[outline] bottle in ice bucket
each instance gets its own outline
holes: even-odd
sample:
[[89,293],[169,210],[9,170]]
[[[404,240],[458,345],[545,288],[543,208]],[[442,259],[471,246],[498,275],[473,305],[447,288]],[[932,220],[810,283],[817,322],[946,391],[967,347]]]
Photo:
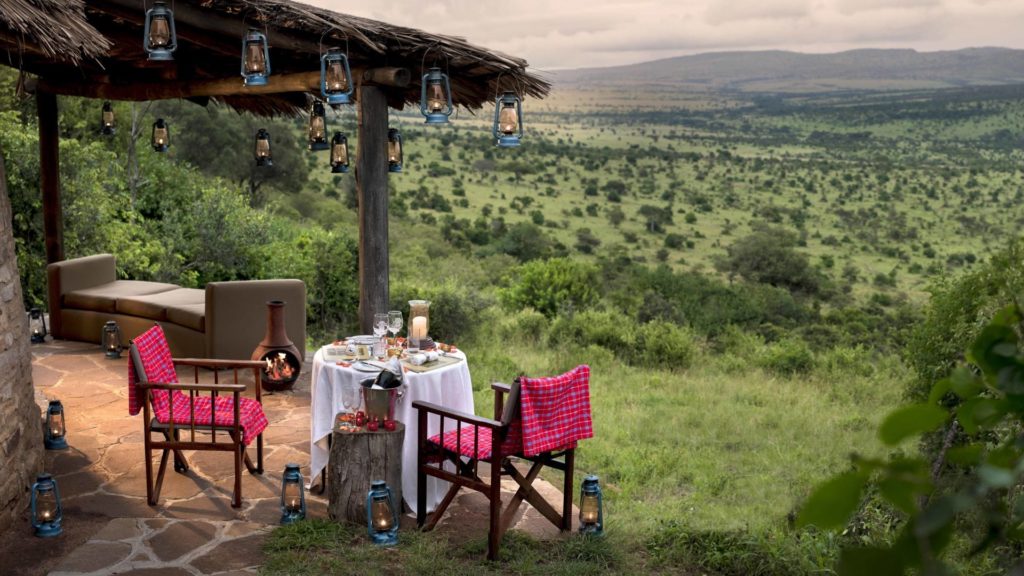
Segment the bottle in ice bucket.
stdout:
[[381,421],[394,420],[395,401],[401,397],[402,385],[401,368],[396,358],[389,363],[389,368],[381,371],[376,378],[363,380],[360,384],[362,389],[367,420],[371,421],[375,418]]

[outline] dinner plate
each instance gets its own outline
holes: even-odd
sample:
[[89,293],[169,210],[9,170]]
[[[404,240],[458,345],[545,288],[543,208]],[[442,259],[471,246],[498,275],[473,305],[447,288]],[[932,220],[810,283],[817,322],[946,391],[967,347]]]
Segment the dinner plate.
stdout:
[[374,336],[370,335],[358,335],[354,336],[350,336],[345,340],[349,343],[371,345],[375,343],[378,339]]
[[367,363],[363,361],[355,361],[351,367],[356,370],[362,372],[379,372],[384,369]]

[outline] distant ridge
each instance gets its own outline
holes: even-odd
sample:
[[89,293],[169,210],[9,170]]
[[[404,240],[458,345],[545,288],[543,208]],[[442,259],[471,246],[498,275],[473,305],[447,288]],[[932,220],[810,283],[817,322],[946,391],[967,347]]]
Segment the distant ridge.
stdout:
[[784,51],[747,51],[707,53],[666,59],[625,66],[568,70],[552,73],[556,87],[615,87],[636,86],[721,91],[766,92],[819,92],[853,90],[899,90],[1024,83],[1024,50],[986,47],[951,51],[921,52],[910,49],[861,49],[829,54],[812,54]]

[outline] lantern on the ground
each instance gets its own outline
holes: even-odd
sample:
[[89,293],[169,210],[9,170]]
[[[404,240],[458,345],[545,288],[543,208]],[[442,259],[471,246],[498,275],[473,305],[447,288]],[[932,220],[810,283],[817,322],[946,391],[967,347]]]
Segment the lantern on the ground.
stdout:
[[351,73],[347,56],[340,48],[330,48],[321,58],[321,93],[329,104],[344,104],[349,103],[352,89]]
[[48,405],[46,414],[44,438],[44,445],[47,450],[62,450],[68,447],[66,439],[66,426],[63,406],[59,400],[51,400]]
[[29,318],[29,325],[32,343],[43,343],[47,334],[47,330],[45,322],[45,318],[41,310],[37,306],[30,309],[28,316]]
[[603,499],[597,475],[588,475],[582,483],[579,510],[579,529],[580,533],[598,536],[603,535]]
[[311,107],[309,115],[308,136],[308,146],[309,150],[314,151],[327,150],[330,146],[326,137],[326,129],[325,108],[322,102],[318,100],[314,100]]
[[173,60],[173,53],[176,49],[176,34],[173,14],[164,1],[157,0],[152,8],[147,11],[145,20],[144,33],[144,44],[149,60],[164,61]]
[[506,92],[497,99],[493,127],[493,134],[498,140],[497,145],[501,147],[518,147],[523,134],[521,104],[519,96],[513,92]]
[[111,320],[104,324],[101,335],[101,344],[104,350],[106,357],[115,359],[121,357],[122,342],[122,338],[120,329],[118,325],[115,321]]
[[340,132],[335,132],[332,139],[331,144],[330,162],[333,173],[347,173],[349,169],[349,156],[347,136]]
[[388,168],[389,172],[401,172],[403,160],[402,143],[402,138],[398,129],[390,128],[388,131],[388,142],[387,146],[388,162]]
[[393,545],[397,543],[397,534],[399,522],[397,510],[391,490],[383,480],[371,481],[371,488],[367,497],[367,518],[368,532],[372,542],[379,545]]
[[243,40],[242,51],[242,65],[241,72],[246,86],[261,86],[267,84],[267,78],[271,73],[268,43],[265,35],[257,29],[249,29]]
[[254,150],[255,161],[257,166],[273,166],[271,149],[269,137],[269,132],[265,129],[261,128],[257,132],[255,137]]
[[57,483],[49,473],[38,474],[36,482],[32,485],[31,500],[31,520],[35,535],[39,537],[53,537],[61,534],[62,508]]
[[305,518],[306,508],[304,493],[303,478],[298,464],[287,464],[282,477],[281,494],[281,507],[282,515],[280,524],[290,524]]
[[425,117],[427,124],[447,124],[453,111],[453,107],[451,97],[449,77],[436,67],[432,67],[422,78],[421,99],[420,110]]
[[114,135],[116,131],[116,124],[114,112],[110,102],[104,102],[101,113],[101,135]]
[[169,128],[164,119],[158,118],[153,124],[151,141],[153,149],[158,152],[166,152],[169,145]]

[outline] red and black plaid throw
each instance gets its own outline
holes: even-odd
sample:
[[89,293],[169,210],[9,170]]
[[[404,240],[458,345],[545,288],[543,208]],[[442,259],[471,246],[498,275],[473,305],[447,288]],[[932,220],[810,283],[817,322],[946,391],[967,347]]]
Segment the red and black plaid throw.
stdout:
[[[168,345],[161,327],[155,326],[134,339],[147,381],[163,383],[177,383],[178,379]],[[234,427],[233,398],[229,396],[217,397],[213,403],[210,397],[204,396],[194,399],[195,423],[209,425],[212,421],[215,426]],[[259,402],[249,398],[240,398],[239,419],[242,430],[243,443],[247,445],[267,427],[268,422]],[[192,421],[189,397],[176,389],[173,393],[173,420],[175,424],[189,425]],[[142,396],[137,387],[138,381],[131,356],[129,356],[129,414],[138,414],[142,406]],[[153,390],[153,408],[158,421],[166,424],[169,420],[168,414],[170,403],[167,390]]]
[[589,366],[581,365],[562,375],[543,378],[531,378],[521,377],[521,405],[523,452],[524,456],[532,456],[552,450],[575,447],[576,441],[593,437],[589,392]]

